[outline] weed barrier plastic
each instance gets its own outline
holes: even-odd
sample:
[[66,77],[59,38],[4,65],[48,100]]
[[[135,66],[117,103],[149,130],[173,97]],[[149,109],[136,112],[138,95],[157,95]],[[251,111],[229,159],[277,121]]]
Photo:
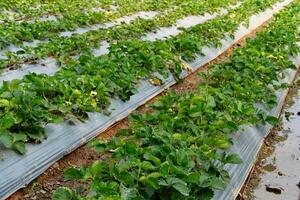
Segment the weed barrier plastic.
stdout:
[[[129,101],[123,102],[120,100],[112,100],[112,104],[110,108],[111,113],[110,117],[100,113],[89,113],[89,120],[84,123],[79,122],[74,125],[69,125],[67,122],[62,124],[48,124],[46,127],[48,138],[40,144],[27,144],[27,153],[24,155],[17,155],[14,151],[6,150],[2,150],[0,155],[3,159],[0,163],[0,199],[4,199],[19,189],[25,186],[42,173],[54,163],[64,156],[98,135],[116,122],[128,116],[131,112],[168,88],[176,83],[171,74],[161,86],[154,86],[145,80],[140,83],[137,94],[132,96]],[[225,191],[216,191],[214,199],[232,199],[236,196],[255,160],[255,157],[263,140],[265,135],[270,131],[270,126],[264,127],[254,127],[247,129],[246,133],[240,132],[234,135],[235,144],[230,150],[240,154],[244,161],[243,165],[228,165],[227,170],[231,173],[232,179]],[[198,56],[196,60],[189,64],[193,71],[197,70],[223,53],[238,41],[256,29],[269,19],[280,10],[294,0],[286,0],[276,4],[271,8],[250,18],[250,23],[248,27],[240,26],[233,39],[228,36],[222,41],[222,47],[218,48],[208,47],[203,47],[203,52],[206,56]],[[283,103],[285,95],[288,91],[280,91],[278,95],[279,106],[269,113],[278,115]],[[291,82],[296,72],[289,72],[288,81]],[[183,71],[182,78],[186,77],[188,73]],[[296,63],[300,65],[300,56]]]
[[[238,165],[230,165],[224,167],[229,173],[231,177],[230,183],[229,183],[224,191],[215,191],[214,200],[218,200],[222,199],[227,200],[235,199],[238,195],[252,168],[256,160],[256,157],[263,143],[265,138],[270,132],[273,126],[268,124],[264,126],[253,126],[243,127],[244,130],[240,130],[232,135],[233,142],[233,146],[229,150],[230,152],[234,152],[239,154],[243,161],[243,163]],[[278,104],[279,105],[271,110],[265,110],[268,114],[273,116],[279,118],[280,114],[285,102],[286,95],[287,96],[289,89],[276,91],[276,95]],[[292,83],[296,76],[298,70],[287,70],[285,73],[286,77],[282,82],[288,83]],[[292,58],[291,59],[296,66],[300,66],[300,55]]]

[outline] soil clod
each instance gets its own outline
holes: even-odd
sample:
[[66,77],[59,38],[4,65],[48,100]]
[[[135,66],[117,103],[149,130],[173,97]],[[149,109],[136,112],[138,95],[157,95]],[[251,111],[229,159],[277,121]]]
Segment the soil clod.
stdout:
[[275,186],[270,185],[266,185],[266,191],[271,192],[275,194],[279,194],[278,195],[282,193],[283,189],[283,188]]

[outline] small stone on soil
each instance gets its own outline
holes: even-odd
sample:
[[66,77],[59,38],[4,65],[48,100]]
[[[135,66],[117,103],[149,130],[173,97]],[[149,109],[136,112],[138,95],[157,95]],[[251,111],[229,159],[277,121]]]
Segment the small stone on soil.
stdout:
[[54,168],[59,168],[59,166],[58,162],[55,163],[51,166]]
[[281,194],[284,189],[283,188],[270,185],[265,185],[266,187],[266,191],[271,192],[275,194]]
[[44,190],[40,190],[40,193],[45,194],[46,194],[46,191]]
[[281,172],[279,171],[278,171],[278,175],[281,176],[285,175]]

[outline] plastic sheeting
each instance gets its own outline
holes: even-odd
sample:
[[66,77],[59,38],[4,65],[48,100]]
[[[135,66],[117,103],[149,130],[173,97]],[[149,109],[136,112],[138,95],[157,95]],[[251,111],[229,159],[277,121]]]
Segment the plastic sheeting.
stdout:
[[[234,145],[228,150],[232,152],[238,153],[243,160],[243,163],[239,165],[230,165],[226,166],[226,170],[228,170],[231,177],[231,180],[224,191],[215,191],[214,200],[218,200],[222,199],[227,200],[234,199],[238,196],[239,192],[242,187],[256,160],[256,157],[264,141],[264,139],[269,133],[272,128],[270,124],[263,126],[256,126],[244,127],[244,131],[240,131],[232,135]],[[281,110],[284,104],[288,89],[286,90],[281,90],[276,93],[277,98],[278,106],[271,110],[267,111],[267,113],[273,116],[278,117],[280,116]],[[297,71],[293,70],[286,70],[286,77],[283,82],[289,83],[293,82],[296,75]],[[296,66],[300,66],[300,54],[296,57],[292,58],[293,61]]]
[[[132,96],[130,100],[126,102],[113,99],[111,108],[111,116],[106,116],[100,113],[89,113],[89,120],[84,123],[77,122],[75,126],[67,123],[59,124],[50,124],[46,126],[46,130],[48,138],[40,144],[31,144],[27,145],[28,153],[22,156],[8,150],[3,152],[0,156],[4,158],[0,163],[0,199],[4,199],[19,189],[26,186],[32,180],[42,173],[56,161],[96,136],[113,124],[129,115],[135,109],[171,86],[176,83],[171,74],[164,82],[163,86],[154,86],[146,81],[142,81],[138,89],[138,93]],[[253,128],[249,130],[249,134],[238,133],[235,135],[236,143],[231,150],[240,153],[242,157],[245,161],[243,165],[229,165],[228,168],[232,176],[232,180],[230,184],[224,192],[217,192],[214,199],[231,199],[236,194],[235,190],[239,189],[248,173],[249,169],[252,165],[260,145],[253,145],[252,143],[259,144],[263,141],[263,137],[270,127],[257,128],[258,134],[254,134]],[[235,34],[235,39],[231,39],[228,35],[222,42],[222,47],[218,48],[206,47],[202,49],[206,56],[199,56],[190,66],[194,71],[211,61],[217,57],[246,35],[250,33],[263,23],[271,18],[273,14],[282,9],[286,5],[293,1],[291,0],[287,0],[278,3],[272,8],[250,18],[250,24],[248,28],[241,26]],[[188,75],[185,71],[181,76],[184,77]],[[280,105],[278,109],[272,112],[277,113],[280,109]],[[248,138],[252,138],[251,143],[247,141]],[[283,101],[280,97],[278,101]]]
[[162,27],[155,31],[147,34],[143,37],[142,36],[142,40],[153,41],[160,39],[164,39],[169,38],[172,36],[175,36],[181,33],[183,31],[179,29],[182,28],[189,28],[196,25],[203,23],[206,21],[213,19],[219,16],[225,15],[227,14],[229,10],[239,7],[239,6],[243,3],[239,2],[235,5],[232,5],[228,7],[228,9],[221,8],[219,12],[213,13],[206,13],[203,15],[197,15],[187,16],[182,19],[178,20],[175,25],[168,27]]

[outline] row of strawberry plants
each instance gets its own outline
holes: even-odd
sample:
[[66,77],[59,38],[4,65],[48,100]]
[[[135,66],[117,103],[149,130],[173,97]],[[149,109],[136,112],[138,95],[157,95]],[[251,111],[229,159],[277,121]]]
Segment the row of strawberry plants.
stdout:
[[[138,1],[118,0],[104,0],[106,1],[98,0],[83,1],[77,0],[54,0],[50,1],[32,0],[2,0],[0,3],[0,11],[2,11],[0,14],[0,20],[10,20],[4,15],[10,13],[14,17],[13,20],[19,21],[24,20],[28,20],[45,16],[62,16],[68,13],[74,13],[74,11],[86,11],[94,8],[97,10],[98,8],[110,11],[114,10],[119,9],[123,10],[123,12],[127,9],[133,9],[127,5],[138,4],[144,4],[153,9],[158,7],[160,4],[161,8],[168,5],[171,1],[158,1],[154,2],[151,0]],[[174,0],[174,5],[181,3],[182,2],[178,0]]]
[[[151,0],[145,1],[141,1],[135,0],[123,5],[123,7],[119,7],[117,11],[113,12],[105,12],[101,11],[97,12],[91,11],[85,12],[83,11],[79,12],[75,9],[70,14],[70,12],[66,14],[61,18],[55,21],[39,21],[35,23],[24,22],[18,23],[13,20],[8,21],[0,25],[0,32],[2,35],[3,40],[1,46],[2,48],[9,44],[20,45],[22,44],[22,41],[31,41],[34,39],[45,39],[54,37],[58,35],[57,31],[58,32],[68,30],[73,30],[78,27],[107,22],[125,15],[140,11],[156,10],[159,11],[164,10],[172,6],[179,6],[184,3],[192,2],[188,0],[178,2],[177,0],[165,1],[161,0],[157,1]],[[219,4],[224,2],[224,0],[215,0],[211,3],[203,2],[202,1],[201,6],[197,6],[198,8],[203,6],[205,8],[210,7],[215,4]]]
[[[9,44],[20,45],[22,44],[22,41],[31,41],[34,39],[44,39],[55,36],[61,31],[72,30],[79,27],[106,22],[117,18],[127,14],[130,14],[137,11],[150,9],[150,5],[160,5],[160,2],[158,2],[151,0],[148,1],[149,4],[144,4],[139,1],[135,0],[121,7],[117,10],[112,12],[101,11],[95,11],[91,8],[87,10],[83,10],[73,9],[69,12],[64,12],[63,16],[58,18],[57,20],[45,21],[36,21],[35,23],[26,21],[18,22],[14,20],[10,20],[6,21],[0,25],[2,36],[5,40],[2,41],[2,48]],[[63,6],[67,7],[68,3]],[[167,2],[173,2],[172,0]],[[164,5],[168,7],[168,4]]]
[[138,40],[128,40],[120,41],[110,46],[110,53],[99,57],[95,57],[89,54],[82,55],[77,59],[70,59],[66,65],[58,72],[53,76],[49,76],[42,74],[28,74],[23,79],[4,82],[0,90],[0,142],[7,148],[13,149],[20,153],[25,153],[25,142],[38,142],[45,138],[45,134],[44,125],[48,123],[55,123],[76,118],[85,121],[88,117],[87,112],[107,112],[106,110],[110,104],[110,98],[117,97],[127,101],[136,91],[139,81],[143,78],[151,78],[154,72],[158,72],[166,76],[170,71],[178,79],[183,67],[181,57],[188,60],[193,58],[194,53],[199,53],[202,46],[214,43],[218,44],[220,40],[224,38],[226,33],[237,29],[242,22],[247,23],[250,16],[271,6],[276,0],[266,0],[262,3],[259,3],[255,0],[246,0],[242,6],[230,12],[224,16],[186,30],[184,33],[170,39],[151,42]]
[[[66,0],[40,1],[41,0],[4,0],[0,2],[0,11],[2,11],[0,14],[0,20],[13,20],[18,21],[29,20],[46,16],[61,16],[73,14],[77,11],[81,12],[84,11],[102,9],[109,11],[112,11],[118,9],[124,10],[132,8],[126,8],[126,6],[133,4],[141,4],[141,1],[115,0],[104,0],[106,1],[93,0],[88,1],[72,0],[74,1]],[[144,0],[143,2],[149,6],[154,2],[151,0]],[[159,3],[162,5],[167,5],[170,1],[161,1],[157,3]],[[6,14],[11,14],[12,18],[8,18]],[[155,7],[155,5],[152,6]]]
[[[87,10],[94,8],[98,8],[107,7],[106,4],[98,0],[83,1],[77,0],[72,1],[66,0],[43,1],[37,0],[5,0],[0,2],[0,20],[5,21],[13,20],[18,21],[23,21],[30,20],[47,16],[62,16],[70,12]],[[10,14],[10,17],[6,16]]]
[[268,108],[272,108],[277,104],[275,93],[278,88],[286,87],[286,83],[280,84],[280,80],[285,74],[286,69],[296,69],[295,65],[289,60],[290,56],[300,53],[300,49],[297,43],[300,38],[299,34],[300,18],[300,1],[296,0],[293,4],[275,16],[275,19],[254,38],[247,40],[245,46],[235,50],[229,61],[222,64],[213,64],[207,72],[200,73],[203,81],[198,87],[198,91],[179,94],[171,92],[160,98],[153,104],[145,114],[135,114],[131,116],[131,124],[128,129],[120,130],[117,135],[107,141],[95,140],[90,144],[99,152],[105,154],[106,160],[99,160],[89,166],[78,168],[73,167],[65,171],[65,178],[79,180],[85,183],[84,189],[76,191],[65,187],[59,188],[53,195],[54,200],[72,199],[76,200],[111,199],[117,200],[168,199],[212,199],[214,189],[224,190],[230,178],[224,166],[229,163],[238,164],[242,161],[237,154],[231,154],[226,151],[232,144],[230,135],[242,126],[256,124],[277,123],[277,119],[254,106],[259,103]]
[[[118,26],[107,29],[101,28],[95,31],[90,31],[84,34],[80,35],[77,34],[71,37],[61,37],[57,36],[50,37],[49,42],[40,44],[36,47],[24,46],[23,50],[15,53],[11,52],[7,52],[6,54],[9,58],[0,60],[0,68],[16,68],[25,60],[33,60],[47,57],[48,56],[53,56],[57,57],[67,53],[77,51],[79,54],[84,48],[84,50],[99,46],[100,42],[105,39],[108,40],[113,40],[130,38],[135,37],[139,37],[150,31],[153,31],[159,27],[174,24],[179,19],[185,16],[192,15],[200,15],[206,12],[211,12],[216,11],[222,7],[225,8],[237,2],[237,0],[223,1],[225,0],[216,0],[209,2],[193,2],[188,0],[180,2],[180,6],[163,12],[153,19],[145,20],[147,19],[139,19],[130,24],[122,24]],[[22,58],[21,54],[25,54],[26,56]],[[27,58],[29,54],[31,58]],[[15,28],[11,30],[15,30]]]

